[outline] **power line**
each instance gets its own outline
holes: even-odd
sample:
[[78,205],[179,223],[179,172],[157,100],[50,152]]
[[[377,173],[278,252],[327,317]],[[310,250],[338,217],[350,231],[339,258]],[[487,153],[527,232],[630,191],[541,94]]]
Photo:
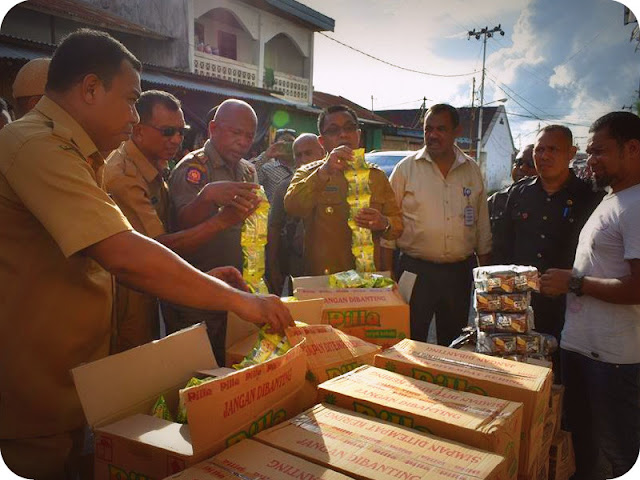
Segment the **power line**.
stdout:
[[438,74],[420,71],[418,70],[412,69],[395,64],[379,58],[372,55],[349,45],[334,38],[322,32],[317,32],[321,35],[341,45],[359,53],[377,61],[396,68],[413,73],[417,73],[423,75],[437,77],[443,77],[447,78],[467,76],[477,73],[477,71],[459,74]]

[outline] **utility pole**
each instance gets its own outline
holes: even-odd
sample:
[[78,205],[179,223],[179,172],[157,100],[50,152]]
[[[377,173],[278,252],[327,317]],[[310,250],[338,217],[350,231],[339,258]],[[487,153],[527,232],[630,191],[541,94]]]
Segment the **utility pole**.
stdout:
[[475,119],[475,77],[474,75],[472,85],[472,98],[470,115],[469,130],[469,147],[467,153],[469,155],[471,155],[473,144],[473,127]]
[[473,31],[468,31],[468,40],[473,36],[478,40],[483,36],[483,60],[480,93],[480,97],[478,131],[476,159],[480,165],[480,154],[482,135],[483,108],[484,104],[484,92],[485,74],[486,52],[486,46],[487,38],[491,38],[496,33],[500,33],[503,37],[505,34],[501,27],[501,23],[499,25],[490,29],[487,26],[477,32],[475,28]]
[[371,95],[371,111],[373,114],[374,110],[374,97],[375,96]]

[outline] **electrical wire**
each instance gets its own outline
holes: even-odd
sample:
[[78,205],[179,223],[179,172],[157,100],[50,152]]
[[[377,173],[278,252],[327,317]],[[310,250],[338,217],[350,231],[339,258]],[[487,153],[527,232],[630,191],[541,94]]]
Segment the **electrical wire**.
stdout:
[[374,56],[338,40],[322,32],[317,32],[321,35],[345,47],[357,52],[370,58],[377,61],[401,70],[428,76],[449,78],[456,77],[460,77],[472,75],[479,72],[477,70],[471,72],[459,74],[439,74],[426,72],[408,68],[387,61]]

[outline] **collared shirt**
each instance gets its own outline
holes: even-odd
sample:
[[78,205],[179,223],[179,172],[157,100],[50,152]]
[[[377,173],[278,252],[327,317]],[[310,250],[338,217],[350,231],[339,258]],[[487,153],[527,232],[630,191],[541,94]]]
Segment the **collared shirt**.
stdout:
[[[573,268],[575,274],[606,279],[622,278],[631,274],[630,260],[640,260],[640,184],[618,192],[607,194],[591,215],[581,231]],[[598,361],[619,364],[640,364],[640,305],[626,305],[609,303],[586,295],[578,297],[570,292],[567,296],[566,322],[562,334],[561,347],[576,352]]]
[[404,232],[396,242],[383,242],[382,245],[388,248],[398,247],[409,256],[437,263],[450,263],[464,260],[473,254],[484,255],[491,252],[491,235],[485,187],[480,169],[476,162],[455,147],[456,158],[445,178],[424,147],[402,160],[395,168],[390,180],[397,202],[401,207],[404,226]]
[[[347,202],[348,183],[343,173],[331,176],[327,182],[319,178],[317,171],[325,160],[321,160],[301,166],[295,173],[286,194],[284,203],[287,214],[304,218],[305,235],[304,246],[305,275],[320,275],[348,270],[355,268],[355,261],[351,251],[352,239],[352,232],[348,224],[349,206]],[[391,240],[397,238],[402,231],[401,213],[386,175],[376,167],[369,169],[369,185],[371,193],[370,207],[376,209],[389,218],[391,227],[387,233],[372,232],[374,243],[376,265],[380,265],[379,260],[379,241],[381,237]]]
[[[180,209],[194,201],[198,194],[207,183],[222,181],[247,182],[257,183],[257,175],[255,169],[248,161],[241,159],[233,169],[226,163],[215,149],[211,141],[207,140],[203,148],[190,153],[177,164],[169,179],[170,215],[170,226],[172,231],[177,231],[177,215]],[[216,267],[230,265],[242,270],[243,260],[240,240],[242,224],[237,224],[222,231],[186,259],[201,271],[206,271]],[[211,211],[212,216],[218,212],[215,206]]]
[[111,275],[83,253],[83,249],[114,235],[132,228],[115,204],[102,189],[104,161],[88,134],[63,108],[45,96],[29,114],[0,130],[0,231],[0,336],[3,340],[0,350],[0,439],[51,435],[81,427],[85,419],[70,372],[76,366],[108,355],[111,332],[112,286]]
[[495,263],[529,265],[535,266],[542,273],[549,268],[572,268],[580,231],[587,220],[603,196],[603,192],[594,192],[589,184],[579,179],[570,170],[568,180],[562,189],[550,195],[543,189],[540,177],[528,177],[519,181],[510,188],[504,212],[495,229],[493,259]]
[[[493,235],[495,236],[495,228],[498,223],[504,214],[509,192],[511,185],[509,185],[491,195],[488,199],[488,204],[490,223]],[[493,249],[495,250],[495,244]]]
[[[161,174],[149,161],[132,140],[127,140],[108,157],[105,169],[105,186],[107,191],[128,219],[136,231],[151,238],[155,238],[166,233],[166,225],[168,218],[168,188]],[[118,283],[116,291],[116,314],[117,324],[116,351],[121,351],[147,343],[155,337],[159,323],[158,305],[156,297],[130,289]]]
[[274,162],[265,164],[261,167],[257,169],[259,182],[264,188],[266,196],[270,203],[272,202],[275,189],[285,177],[291,178],[294,171],[290,166],[277,159]]

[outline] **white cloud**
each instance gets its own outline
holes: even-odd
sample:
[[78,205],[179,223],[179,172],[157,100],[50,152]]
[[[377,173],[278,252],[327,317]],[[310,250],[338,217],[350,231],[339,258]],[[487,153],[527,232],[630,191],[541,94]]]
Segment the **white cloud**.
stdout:
[[549,86],[553,88],[558,88],[567,87],[575,81],[575,77],[574,72],[569,66],[565,65],[560,65],[554,68],[554,74],[550,77],[549,82]]

